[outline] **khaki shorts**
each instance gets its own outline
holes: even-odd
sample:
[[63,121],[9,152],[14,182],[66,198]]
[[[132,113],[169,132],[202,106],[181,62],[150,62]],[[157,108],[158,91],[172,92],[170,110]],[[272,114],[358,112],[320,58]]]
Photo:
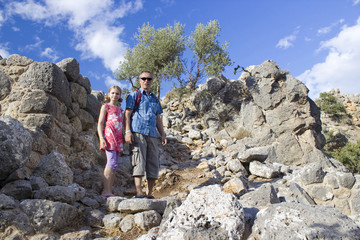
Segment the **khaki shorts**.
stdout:
[[130,146],[130,157],[133,169],[133,176],[146,176],[146,178],[150,178],[157,179],[158,177],[160,165],[159,155],[160,139],[148,136],[134,132],[133,134],[134,138],[134,142]]

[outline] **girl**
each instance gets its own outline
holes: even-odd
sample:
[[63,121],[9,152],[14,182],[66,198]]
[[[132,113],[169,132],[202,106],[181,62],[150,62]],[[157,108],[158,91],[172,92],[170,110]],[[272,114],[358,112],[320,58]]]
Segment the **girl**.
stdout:
[[[112,188],[114,183],[115,173],[116,169],[118,165],[118,159],[119,155],[123,152],[123,111],[120,105],[122,101],[121,95],[121,91],[120,87],[116,86],[111,86],[105,100],[110,103],[104,103],[101,108],[98,122],[97,129],[100,140],[100,149],[106,152],[107,159],[107,163],[104,170],[104,187],[102,192],[102,196],[107,197],[115,196],[112,193]],[[103,129],[104,123],[105,121],[105,129]]]

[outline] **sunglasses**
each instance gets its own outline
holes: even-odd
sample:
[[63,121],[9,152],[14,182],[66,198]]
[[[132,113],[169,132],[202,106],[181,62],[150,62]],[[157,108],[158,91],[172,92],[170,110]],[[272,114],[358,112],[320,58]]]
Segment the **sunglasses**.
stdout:
[[147,81],[145,80],[149,81],[152,81],[152,78],[149,78],[143,77],[139,79],[142,79],[140,80]]

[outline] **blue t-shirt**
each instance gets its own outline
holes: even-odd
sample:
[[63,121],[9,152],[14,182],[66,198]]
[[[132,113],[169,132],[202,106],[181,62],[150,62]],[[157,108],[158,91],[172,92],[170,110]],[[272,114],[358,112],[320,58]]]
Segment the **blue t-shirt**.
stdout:
[[156,124],[157,115],[163,113],[162,107],[161,107],[160,103],[154,95],[154,94],[150,92],[149,95],[146,92],[146,91],[140,88],[139,90],[141,93],[141,100],[137,109],[134,109],[135,107],[136,95],[138,94],[135,92],[131,93],[126,99],[126,109],[131,109],[133,110],[133,114],[131,122],[131,131],[134,132],[141,133],[141,134],[153,137],[158,137],[157,129]]

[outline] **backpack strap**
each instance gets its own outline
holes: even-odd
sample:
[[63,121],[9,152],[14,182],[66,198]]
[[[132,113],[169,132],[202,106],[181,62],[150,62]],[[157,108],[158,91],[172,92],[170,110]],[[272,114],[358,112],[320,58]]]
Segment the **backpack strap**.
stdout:
[[141,101],[141,91],[138,89],[136,89],[136,98],[135,103],[134,110],[138,108]]
[[[135,103],[134,110],[138,108],[141,101],[141,98],[142,94],[140,90],[141,89],[136,89],[136,98]],[[157,104],[159,102],[158,98],[153,94],[153,95],[155,99]]]

